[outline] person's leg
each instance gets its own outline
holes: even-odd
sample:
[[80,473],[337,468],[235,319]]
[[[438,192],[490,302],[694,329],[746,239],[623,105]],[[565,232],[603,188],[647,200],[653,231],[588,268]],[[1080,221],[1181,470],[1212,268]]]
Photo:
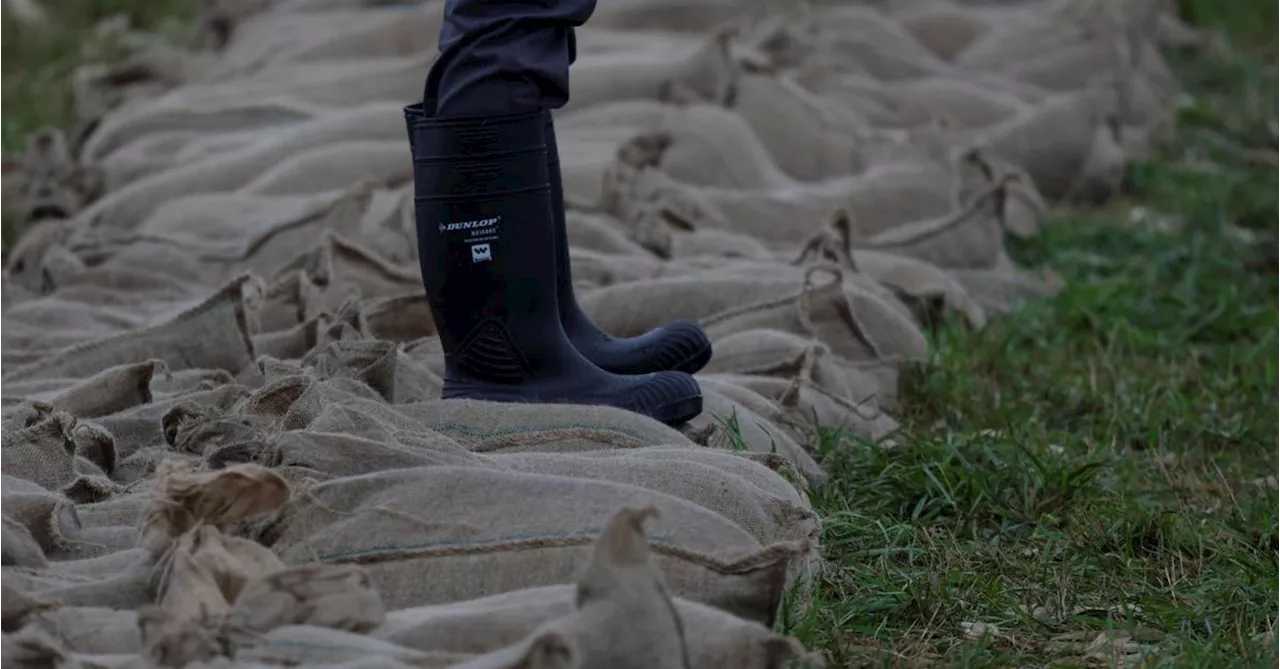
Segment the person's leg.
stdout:
[[595,0],[447,0],[439,42],[440,55],[428,79],[423,101],[434,100],[436,112],[442,116],[500,114],[559,108],[565,104],[569,95],[569,68],[576,56],[574,30],[589,18],[595,7]]
[[685,373],[667,372],[633,376],[614,375],[589,362],[570,342],[560,322],[556,291],[556,252],[543,111],[546,105],[563,103],[569,61],[573,60],[572,27],[585,19],[590,10],[573,12],[574,3],[496,3],[483,0],[451,0],[447,6],[441,56],[429,75],[423,103],[405,110],[414,163],[418,243],[423,281],[446,357],[445,397],[503,401],[593,404],[620,406],[676,425],[701,412],[701,395],[695,380]]

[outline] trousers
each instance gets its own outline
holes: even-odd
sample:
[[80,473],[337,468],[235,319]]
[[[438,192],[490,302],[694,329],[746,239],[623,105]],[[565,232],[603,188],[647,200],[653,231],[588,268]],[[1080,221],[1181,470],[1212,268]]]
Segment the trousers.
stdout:
[[443,117],[500,115],[559,108],[567,102],[569,94],[569,68],[576,57],[575,28],[583,25],[594,11],[596,0],[447,0],[439,40],[439,55],[428,75],[423,95],[424,111]]

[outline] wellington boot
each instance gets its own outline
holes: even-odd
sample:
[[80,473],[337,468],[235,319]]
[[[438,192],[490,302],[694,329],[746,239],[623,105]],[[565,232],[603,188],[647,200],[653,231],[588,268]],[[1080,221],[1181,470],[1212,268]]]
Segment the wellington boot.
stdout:
[[570,340],[586,358],[607,371],[622,374],[640,374],[659,371],[672,370],[694,373],[706,365],[712,355],[712,346],[705,332],[695,321],[678,319],[634,338],[615,338],[602,331],[581,309],[574,294],[560,165],[551,114],[547,111],[545,136],[549,161],[548,168],[551,186],[551,200],[555,224],[557,269],[557,292],[561,321]]
[[685,372],[667,371],[636,375],[619,375],[603,370],[581,354],[564,332],[557,304],[555,236],[544,129],[546,117],[541,111],[503,116],[439,118],[426,114],[420,104],[404,109],[414,163],[416,220],[422,277],[446,360],[445,398],[467,398],[506,402],[606,405],[633,411],[675,426],[700,414],[703,402],[697,382]]

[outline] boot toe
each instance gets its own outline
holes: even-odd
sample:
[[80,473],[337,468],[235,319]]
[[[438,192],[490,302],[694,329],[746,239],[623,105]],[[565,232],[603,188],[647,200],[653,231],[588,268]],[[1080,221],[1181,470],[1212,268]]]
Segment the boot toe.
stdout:
[[681,372],[658,372],[642,380],[637,378],[637,386],[630,390],[626,403],[628,409],[673,426],[687,422],[701,413],[703,401],[700,388],[696,380],[691,375]]
[[657,357],[661,369],[671,370],[694,374],[708,363],[712,355],[712,345],[705,331],[697,322],[690,320],[677,320],[660,327],[656,332],[662,344]]

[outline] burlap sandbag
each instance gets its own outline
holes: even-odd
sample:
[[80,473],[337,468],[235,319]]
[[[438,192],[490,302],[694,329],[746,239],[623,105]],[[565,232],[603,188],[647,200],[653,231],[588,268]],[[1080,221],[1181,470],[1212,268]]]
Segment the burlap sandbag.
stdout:
[[754,131],[756,136],[765,146],[775,164],[788,175],[804,181],[817,181],[832,177],[851,175],[867,167],[859,156],[859,147],[854,137],[826,114],[820,103],[793,82],[758,74],[744,74],[735,80],[735,97],[730,106]]
[[225,285],[202,303],[159,325],[72,347],[28,365],[7,371],[4,378],[18,380],[39,378],[86,377],[114,366],[156,359],[162,360],[172,369],[223,369],[235,374],[250,368],[253,355],[249,334],[250,307],[243,294],[243,286],[251,280],[248,276],[241,276]]
[[648,49],[641,51],[622,51],[581,55],[574,65],[574,94],[563,109],[569,111],[599,103],[635,99],[663,99],[686,102],[705,101],[719,104],[728,98],[735,66],[728,52],[731,29],[727,27],[714,32],[701,44],[689,48],[658,52]]
[[812,457],[785,429],[774,422],[773,417],[781,416],[782,408],[757,394],[755,406],[751,407],[726,395],[715,379],[707,377],[707,383],[702,384],[703,374],[699,379],[703,394],[704,411],[681,428],[696,443],[712,448],[762,455],[777,455],[789,462],[811,483],[819,484],[825,481],[826,475]]
[[[600,541],[592,561],[576,589],[566,585],[523,590],[470,601],[393,612],[373,634],[379,638],[421,650],[444,651],[464,654],[485,653],[520,644],[531,636],[551,630],[588,632],[594,637],[594,648],[626,638],[628,644],[640,643],[661,648],[682,648],[680,665],[695,669],[774,667],[800,649],[794,641],[771,632],[759,624],[745,621],[710,607],[666,595],[660,575],[651,572],[640,521],[628,509],[615,516]],[[612,629],[617,613],[624,613],[628,620],[625,631]],[[616,646],[614,652],[626,650],[633,659],[648,658],[653,651],[639,652]],[[673,614],[677,624],[674,629],[661,623]],[[616,655],[613,663],[582,666],[624,666]]]
[[656,421],[622,409],[571,405],[523,404],[506,404],[473,400],[443,400],[399,406],[400,412],[419,421],[429,429],[452,438],[473,452],[482,453],[542,452],[567,453],[608,449],[629,449],[661,444],[693,446],[681,433]]
[[[587,562],[590,544],[605,521],[604,510],[618,504],[651,503],[663,511],[663,542],[656,552],[675,593],[714,605],[754,620],[772,620],[786,581],[788,564],[808,548],[805,544],[776,544],[764,549],[744,531],[721,516],[683,500],[628,485],[533,474],[521,474],[475,468],[429,467],[338,479],[316,485],[287,507],[280,519],[263,537],[289,563],[316,561],[362,564],[370,570],[389,608],[436,603],[570,580]],[[574,500],[574,504],[549,515],[529,500]],[[442,577],[424,581],[417,576],[425,568]]]
[[88,654],[121,654],[136,653],[142,649],[142,641],[138,626],[137,612],[99,607],[65,607],[37,614],[29,622],[63,641],[69,651]]
[[976,133],[971,141],[973,145],[985,148],[992,154],[1020,166],[1030,174],[1039,190],[1048,198],[1059,199],[1090,194],[1096,189],[1114,189],[1118,183],[1117,162],[1123,167],[1123,152],[1116,153],[1117,141],[1108,120],[1112,117],[1111,103],[1105,93],[1087,91],[1059,95],[1007,121]]
[[[717,513],[734,522],[763,544],[779,541],[817,540],[817,523],[812,511],[789,500],[768,494],[747,480],[713,464],[688,461],[660,461],[628,457],[626,453],[611,457],[570,454],[533,453],[490,455],[493,465],[514,471],[617,482],[665,493],[694,503]],[[730,453],[708,452],[710,456],[750,463]],[[753,465],[763,470],[764,475],[777,476],[761,465]]]
[[[127,107],[107,116],[86,141],[82,149],[83,155],[92,160],[106,160],[126,147],[152,136],[163,135],[174,137],[173,133],[183,132],[204,134],[250,131],[282,127],[314,118],[318,111],[284,98],[264,99],[244,98],[219,105],[205,99],[204,106],[196,107],[186,102],[184,93],[179,92]],[[170,145],[162,148],[175,152],[181,147]]]
[[367,6],[354,7],[344,10],[301,12],[273,12],[260,15],[237,27],[233,38],[227,46],[221,69],[227,75],[249,71],[281,63],[358,57],[369,58],[408,55],[432,48],[443,17],[443,2],[428,2],[410,6],[390,6],[374,9]]
[[848,430],[861,437],[877,441],[887,438],[898,430],[898,423],[878,408],[880,396],[852,397],[847,399],[833,394],[806,378],[785,379],[759,375],[715,375],[718,379],[753,391],[778,403],[785,412],[779,420],[797,432],[803,443],[815,443],[821,429],[839,429]]
[[[68,386],[49,391],[18,395],[26,400],[43,402],[80,418],[93,418],[117,412],[152,401],[151,381],[155,376],[168,374],[168,367],[161,360],[149,360],[144,362],[111,367],[83,381],[68,379]],[[5,389],[7,401],[18,384],[10,382]]]
[[130,228],[138,224],[162,202],[181,194],[218,192],[242,187],[258,175],[292,156],[299,150],[331,142],[356,138],[372,140],[403,138],[402,104],[374,103],[293,126],[271,136],[269,141],[260,142],[133,183],[99,200],[80,214],[79,219],[100,225]]
[[780,330],[754,329],[734,333],[716,340],[712,359],[704,369],[703,373],[729,373],[767,375],[789,380],[802,377],[809,379],[835,396],[866,399],[875,396],[879,390],[879,382],[874,376],[838,362],[831,356],[830,349],[821,342]]
[[[918,326],[883,298],[843,282],[844,273],[833,265],[811,267],[805,275],[803,284],[792,292],[773,299],[731,308],[703,319],[704,325],[712,339],[739,331],[759,328],[781,330],[817,338],[838,355],[852,361],[897,361],[923,359],[928,344]],[[818,273],[830,273],[831,278],[823,286],[816,283]]]

